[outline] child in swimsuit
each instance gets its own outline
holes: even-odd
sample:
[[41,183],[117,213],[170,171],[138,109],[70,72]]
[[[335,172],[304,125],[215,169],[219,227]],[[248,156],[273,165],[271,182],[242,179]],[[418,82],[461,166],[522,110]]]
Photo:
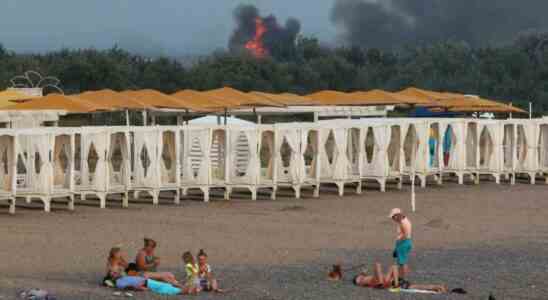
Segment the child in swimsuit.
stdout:
[[200,285],[199,268],[195,261],[193,255],[188,251],[181,256],[185,265],[186,278],[186,282],[184,287],[186,291],[190,294],[195,294],[200,293],[202,289]]

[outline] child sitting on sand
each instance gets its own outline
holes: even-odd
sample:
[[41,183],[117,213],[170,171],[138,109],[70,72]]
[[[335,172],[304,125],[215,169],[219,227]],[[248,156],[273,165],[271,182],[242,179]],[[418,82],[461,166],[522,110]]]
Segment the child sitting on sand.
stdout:
[[199,268],[195,261],[193,255],[188,250],[182,254],[182,259],[185,265],[186,278],[186,282],[184,286],[185,290],[186,290],[191,294],[197,294],[202,291],[200,284],[199,272]]
[[207,262],[208,256],[202,248],[197,255],[198,261],[198,276],[200,284],[200,288],[204,291],[212,291],[218,293],[223,293],[224,291],[218,287],[218,281],[214,278],[211,267]]

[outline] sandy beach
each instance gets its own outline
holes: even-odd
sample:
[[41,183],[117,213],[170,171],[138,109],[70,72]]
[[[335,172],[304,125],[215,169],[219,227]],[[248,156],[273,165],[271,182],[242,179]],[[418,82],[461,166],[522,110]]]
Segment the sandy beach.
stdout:
[[[121,299],[112,295],[113,291],[99,285],[105,273],[106,257],[110,246],[122,244],[130,259],[134,258],[144,236],[152,237],[159,242],[157,253],[162,259],[161,270],[172,271],[182,279],[183,270],[180,258],[183,251],[205,249],[222,286],[235,289],[224,296],[206,294],[183,298],[206,299],[486,299],[491,292],[498,299],[547,299],[548,289],[545,285],[548,267],[548,207],[547,186],[540,184],[533,186],[522,183],[513,186],[482,182],[480,186],[446,183],[442,186],[431,185],[426,189],[417,188],[417,213],[410,213],[410,186],[406,184],[401,192],[392,187],[384,194],[369,186],[362,195],[355,195],[349,187],[344,197],[338,197],[333,187],[322,188],[320,200],[312,198],[312,191],[306,191],[302,200],[293,199],[289,190],[283,190],[277,201],[270,201],[268,195],[260,195],[258,202],[251,202],[245,193],[235,195],[235,201],[222,201],[222,193],[215,194],[211,203],[188,200],[177,206],[170,203],[171,195],[166,194],[160,207],[153,207],[147,199],[132,201],[128,209],[121,209],[118,202],[110,202],[108,209],[101,210],[95,201],[79,202],[74,212],[67,211],[65,203],[54,204],[52,213],[46,215],[37,204],[18,208],[14,216],[8,215],[6,206],[0,211],[0,232],[3,240],[0,249],[0,299],[14,299],[19,290],[34,287],[48,289],[60,299]],[[414,225],[414,251],[411,257],[411,281],[417,283],[445,283],[451,288],[460,287],[468,291],[468,295],[406,295],[354,287],[350,282],[355,272],[345,273],[345,282],[333,283],[325,280],[329,265],[340,261],[345,269],[362,264],[369,266],[378,260],[387,266],[391,261],[391,251],[395,234],[394,224],[386,217],[392,207],[404,208]],[[147,293],[137,293],[134,299],[167,299]]]

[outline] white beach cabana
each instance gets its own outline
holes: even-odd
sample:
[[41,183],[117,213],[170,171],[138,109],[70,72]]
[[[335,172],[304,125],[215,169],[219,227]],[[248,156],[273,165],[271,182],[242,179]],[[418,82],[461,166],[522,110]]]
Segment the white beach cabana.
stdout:
[[546,184],[548,184],[548,117],[544,117],[536,121],[538,129],[537,129],[539,136],[538,158],[539,170],[540,175],[544,176]]
[[531,185],[536,183],[536,175],[541,172],[539,162],[539,147],[541,138],[539,122],[534,120],[526,119],[512,119],[512,121],[516,127],[516,134],[515,151],[516,155],[515,174],[518,175],[525,175],[529,177]]
[[314,188],[314,197],[319,197],[320,177],[320,151],[319,127],[314,123],[287,123],[274,125],[275,137],[274,145],[275,149],[274,157],[276,161],[274,165],[276,168],[274,177],[276,181],[276,188],[283,187],[290,187],[294,190],[296,199],[301,198],[301,189],[304,187],[310,187]]
[[0,201],[7,201],[9,205],[9,213],[13,214],[15,213],[17,176],[17,152],[18,140],[17,131],[6,129],[1,129],[0,132]]
[[361,193],[360,156],[360,142],[362,131],[358,126],[354,126],[354,123],[347,120],[330,120],[318,122],[320,135],[319,151],[320,157],[321,174],[320,179],[321,183],[331,183],[336,185],[340,196],[344,196],[344,187],[348,184],[356,184],[357,188],[357,194]]
[[152,198],[153,205],[158,205],[161,192],[166,191],[174,193],[174,204],[180,203],[179,188],[179,161],[178,148],[180,135],[178,127],[172,127],[162,126],[160,127],[131,127],[130,131],[131,151],[131,167],[132,173],[130,190],[134,191],[134,198],[138,198],[140,193],[148,193]]
[[403,141],[404,137],[401,126],[397,121],[390,121],[390,119],[378,119],[374,120],[362,119],[358,121],[362,127],[363,133],[360,143],[361,155],[361,179],[364,181],[372,180],[377,181],[382,192],[386,192],[386,185],[388,180],[396,180],[398,183],[398,189],[402,189],[403,165]]
[[79,168],[79,177],[76,187],[76,192],[80,194],[82,200],[86,199],[88,195],[95,195],[100,201],[100,208],[106,208],[108,195],[121,195],[122,207],[128,207],[128,190],[130,186],[130,143],[128,127],[83,127],[79,132],[77,138],[79,141],[78,157],[76,158],[80,161]]
[[74,210],[74,176],[75,130],[68,128],[35,128],[33,129],[26,129],[18,131],[17,159],[18,171],[18,181],[16,192],[17,197],[25,198],[28,204],[35,198],[43,202],[45,211],[50,212],[52,199],[68,198],[68,206],[70,210]]
[[[195,189],[200,189],[203,194],[205,203],[209,201],[209,190],[213,185],[211,163],[211,150],[213,135],[213,129],[209,126],[184,126],[180,132],[180,137],[182,156],[180,161],[181,167],[180,187],[182,191],[182,195],[186,197],[188,190]],[[216,162],[219,164],[218,167],[224,164],[222,162]],[[219,142],[219,144],[224,144],[224,142]],[[216,176],[222,175],[218,173]],[[223,151],[221,149],[217,151]]]

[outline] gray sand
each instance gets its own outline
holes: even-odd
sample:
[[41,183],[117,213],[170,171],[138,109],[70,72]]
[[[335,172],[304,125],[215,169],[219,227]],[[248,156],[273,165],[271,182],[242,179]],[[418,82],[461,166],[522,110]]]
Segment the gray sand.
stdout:
[[[395,228],[386,215],[393,206],[409,211],[409,185],[402,191],[391,189],[385,194],[369,188],[359,197],[349,188],[345,197],[339,198],[332,188],[322,189],[321,199],[312,199],[310,191],[305,192],[303,200],[290,199],[290,191],[284,191],[277,201],[268,201],[268,195],[260,195],[260,201],[252,202],[246,194],[238,195],[239,201],[224,202],[219,193],[210,204],[185,200],[181,206],[171,205],[167,194],[161,206],[154,208],[146,198],[130,204],[130,209],[121,209],[116,201],[111,202],[106,210],[98,209],[97,202],[89,201],[69,213],[63,204],[54,205],[54,211],[48,215],[37,206],[19,207],[15,216],[9,216],[5,207],[0,209],[0,232],[3,240],[0,249],[0,299],[14,299],[17,292],[26,287],[40,287],[51,291],[60,299],[122,299],[112,296],[112,290],[99,286],[99,282],[105,272],[106,257],[110,247],[121,243],[132,260],[145,235],[159,240],[158,254],[162,259],[162,270],[171,271],[182,278],[181,253],[186,250],[197,252],[201,247],[206,250],[223,287],[235,289],[224,296],[206,294],[189,298],[200,299],[486,299],[491,291],[499,299],[548,299],[546,284],[548,265],[548,207],[547,186],[519,184],[513,187],[483,182],[480,186],[463,186],[447,183],[440,187],[430,186],[425,190],[417,189],[418,212],[408,214],[414,225],[414,251],[411,257],[412,275],[408,278],[415,283],[446,283],[450,288],[461,287],[469,291],[469,295],[409,295],[353,287],[349,281],[356,272],[345,274],[345,282],[333,283],[325,280],[329,265],[339,262],[346,268],[364,263],[370,266],[374,261],[390,264]],[[138,292],[135,299],[169,299]]]

